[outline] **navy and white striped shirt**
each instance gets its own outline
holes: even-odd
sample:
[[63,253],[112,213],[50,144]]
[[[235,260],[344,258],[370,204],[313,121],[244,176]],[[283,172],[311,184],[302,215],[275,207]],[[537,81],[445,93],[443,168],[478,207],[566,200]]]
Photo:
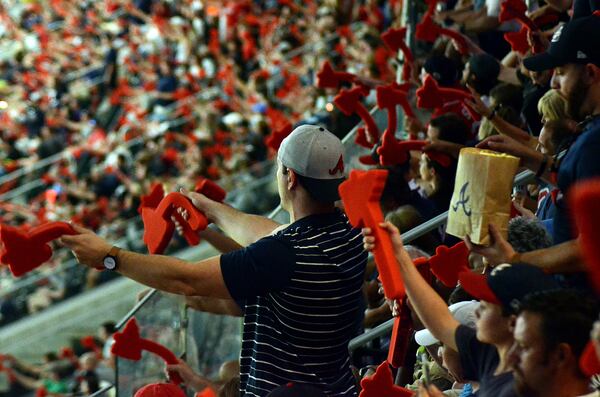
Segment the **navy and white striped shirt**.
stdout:
[[355,382],[350,369],[348,343],[360,330],[363,315],[362,288],[367,255],[363,248],[360,231],[352,228],[344,214],[338,211],[330,214],[307,216],[272,236],[264,238],[243,249],[221,256],[221,268],[225,282],[232,296],[244,308],[244,326],[241,356],[241,394],[245,396],[264,396],[277,386],[290,382],[307,383],[320,387],[329,395],[356,395]]

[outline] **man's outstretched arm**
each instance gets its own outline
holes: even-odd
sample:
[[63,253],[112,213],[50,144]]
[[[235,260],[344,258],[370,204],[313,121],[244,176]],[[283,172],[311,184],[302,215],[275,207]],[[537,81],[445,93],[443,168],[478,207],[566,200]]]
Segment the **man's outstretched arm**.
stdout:
[[228,236],[243,247],[247,246],[266,236],[272,234],[274,230],[282,225],[268,218],[262,216],[246,214],[226,204],[211,200],[202,194],[182,190],[182,193],[186,195],[198,209],[204,213],[210,221],[214,223]]
[[[158,255],[147,255],[121,250],[118,255],[118,262],[117,271],[127,277],[147,286],[171,293],[189,296],[204,296],[225,299],[232,299],[226,286],[220,269],[220,256],[213,257],[194,264],[177,258]],[[72,250],[79,263],[96,268],[101,267],[103,259],[110,250],[111,245],[106,241],[89,230],[74,225],[73,227],[80,234],[69,236],[64,236],[59,240],[63,245]]]

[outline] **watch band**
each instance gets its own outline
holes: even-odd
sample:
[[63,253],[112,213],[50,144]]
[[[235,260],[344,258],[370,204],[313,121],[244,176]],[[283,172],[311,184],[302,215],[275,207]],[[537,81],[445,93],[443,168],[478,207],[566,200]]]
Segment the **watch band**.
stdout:
[[121,250],[121,248],[116,246],[112,246],[110,250],[107,255],[108,256],[112,256],[116,258]]

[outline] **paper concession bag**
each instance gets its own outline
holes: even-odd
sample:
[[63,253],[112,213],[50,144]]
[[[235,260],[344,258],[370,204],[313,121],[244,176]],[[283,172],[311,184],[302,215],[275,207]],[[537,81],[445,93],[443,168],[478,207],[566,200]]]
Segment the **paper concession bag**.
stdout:
[[492,222],[506,238],[511,206],[511,192],[513,182],[520,160],[516,157],[492,151],[473,148],[465,148],[460,151],[454,190],[448,213],[447,233],[462,238],[468,235],[475,244],[489,244],[488,225]]

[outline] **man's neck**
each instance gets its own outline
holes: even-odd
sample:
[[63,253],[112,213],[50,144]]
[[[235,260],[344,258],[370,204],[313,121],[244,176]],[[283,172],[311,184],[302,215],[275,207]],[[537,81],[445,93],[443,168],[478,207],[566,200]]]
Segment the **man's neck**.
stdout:
[[499,363],[493,375],[499,375],[512,370],[508,362],[508,358],[509,352],[514,342],[512,338],[507,341],[496,346],[498,352],[499,358]]
[[335,204],[323,204],[307,199],[302,200],[297,200],[292,203],[292,210],[290,213],[290,220],[292,223],[311,215],[325,214],[334,212],[335,208]]

